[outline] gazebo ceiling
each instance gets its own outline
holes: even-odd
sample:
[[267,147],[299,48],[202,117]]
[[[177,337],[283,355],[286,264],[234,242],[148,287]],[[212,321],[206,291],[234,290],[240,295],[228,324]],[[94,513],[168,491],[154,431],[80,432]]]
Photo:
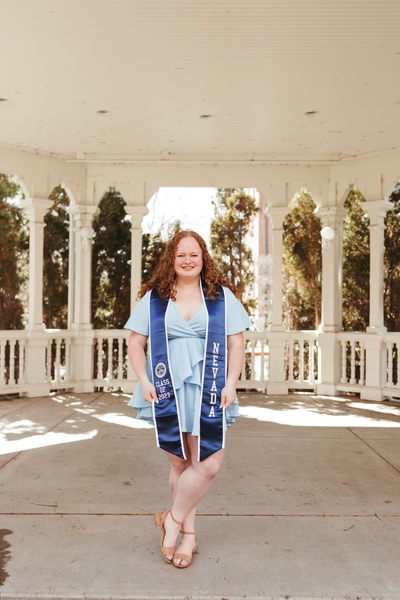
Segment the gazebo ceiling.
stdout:
[[335,161],[400,147],[400,0],[6,0],[2,2],[0,90],[0,145],[59,156],[67,160],[131,161],[136,160],[196,160]]

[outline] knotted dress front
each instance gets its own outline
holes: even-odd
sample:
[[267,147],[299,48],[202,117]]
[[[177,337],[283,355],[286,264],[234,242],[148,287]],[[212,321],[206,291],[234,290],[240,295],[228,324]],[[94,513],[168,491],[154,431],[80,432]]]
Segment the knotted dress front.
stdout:
[[[185,321],[178,309],[175,302],[171,301],[168,308],[166,322],[170,364],[180,415],[181,428],[183,432],[189,432],[196,436],[199,436],[199,419],[201,404],[201,392],[207,320],[206,309],[203,304],[191,320]],[[230,290],[224,287],[227,316],[227,336],[232,335],[243,331],[252,324],[243,306]],[[149,336],[149,301],[151,292],[147,292],[139,302],[124,327],[145,336]],[[128,404],[137,410],[137,417],[153,423],[152,405],[144,400],[140,383],[138,383]],[[227,426],[233,423],[239,414],[237,397],[235,402],[225,412]],[[147,363],[148,378],[152,380],[150,359]]]

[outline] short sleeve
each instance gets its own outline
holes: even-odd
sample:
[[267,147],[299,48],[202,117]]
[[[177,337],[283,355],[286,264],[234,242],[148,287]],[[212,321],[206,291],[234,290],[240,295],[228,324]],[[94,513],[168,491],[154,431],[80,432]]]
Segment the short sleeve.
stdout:
[[227,304],[227,335],[233,335],[243,331],[252,325],[252,323],[244,307],[231,291],[229,288],[223,287]]
[[149,336],[149,304],[150,292],[147,292],[140,300],[134,309],[131,315],[125,325],[124,328],[135,332],[145,336]]

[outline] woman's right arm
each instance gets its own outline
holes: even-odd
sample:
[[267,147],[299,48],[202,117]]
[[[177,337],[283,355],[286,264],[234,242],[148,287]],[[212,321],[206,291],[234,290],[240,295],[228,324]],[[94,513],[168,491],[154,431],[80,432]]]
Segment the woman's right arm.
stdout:
[[133,369],[140,383],[142,390],[143,398],[150,403],[157,402],[157,396],[155,388],[151,381],[149,379],[147,374],[146,361],[145,348],[147,341],[147,336],[132,331],[128,341],[128,356]]

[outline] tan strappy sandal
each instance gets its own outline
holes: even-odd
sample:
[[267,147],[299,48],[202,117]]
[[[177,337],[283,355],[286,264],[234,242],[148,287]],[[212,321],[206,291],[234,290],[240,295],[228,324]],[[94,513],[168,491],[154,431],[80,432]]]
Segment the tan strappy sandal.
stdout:
[[[180,553],[176,553],[173,555],[173,559],[172,564],[177,568],[181,568],[181,569],[189,567],[191,565],[192,561],[193,554],[199,553],[198,552],[198,545],[196,544],[192,551],[192,555],[190,556],[186,554]],[[175,559],[183,560],[187,562],[184,566],[182,563],[177,564],[175,563]],[[182,530],[182,536],[185,535],[195,535],[195,532],[186,532]]]
[[178,525],[182,525],[182,523],[178,522],[174,517],[170,510],[164,513],[160,512],[155,514],[154,518],[156,526],[160,527],[161,531],[161,540],[160,547],[165,560],[170,565],[173,559],[173,558],[169,559],[167,555],[174,555],[175,549],[174,547],[166,547],[163,545],[166,533],[165,526],[165,521],[168,514],[169,514],[174,522]]

